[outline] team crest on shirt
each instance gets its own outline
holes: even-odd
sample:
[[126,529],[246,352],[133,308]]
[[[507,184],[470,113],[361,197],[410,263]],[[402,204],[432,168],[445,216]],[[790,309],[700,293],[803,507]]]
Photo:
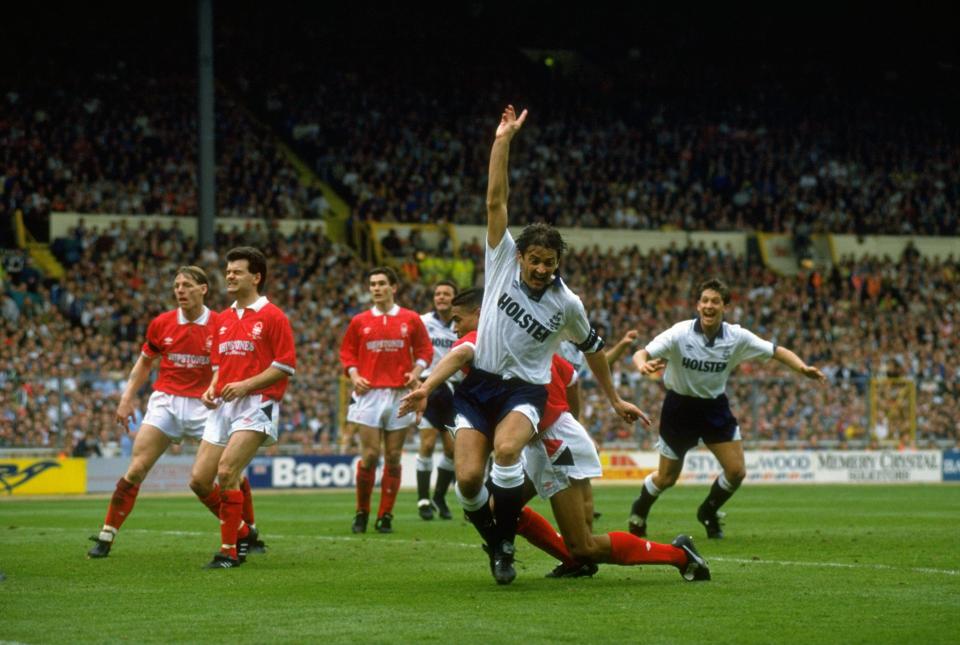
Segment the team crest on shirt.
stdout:
[[408,334],[408,325],[405,323],[401,323],[400,330],[401,336],[406,337]]
[[251,337],[255,340],[260,339],[263,329],[263,325],[261,321],[256,322],[251,331]]
[[168,345],[168,346],[173,344],[174,340],[172,337],[165,337],[163,340],[164,345]]
[[221,326],[219,330],[218,334],[222,336],[223,335],[227,332],[227,326]]
[[369,335],[370,331],[371,333],[371,328],[368,326],[363,328],[362,333],[365,335]]
[[563,316],[562,312],[556,312],[550,319],[547,324],[553,331],[557,331],[562,324],[563,320]]

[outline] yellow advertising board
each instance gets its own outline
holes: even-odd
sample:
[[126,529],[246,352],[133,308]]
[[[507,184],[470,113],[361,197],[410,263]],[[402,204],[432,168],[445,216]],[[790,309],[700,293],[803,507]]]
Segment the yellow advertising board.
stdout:
[[86,460],[77,458],[17,458],[13,459],[0,459],[0,494],[13,495],[86,493],[87,480]]

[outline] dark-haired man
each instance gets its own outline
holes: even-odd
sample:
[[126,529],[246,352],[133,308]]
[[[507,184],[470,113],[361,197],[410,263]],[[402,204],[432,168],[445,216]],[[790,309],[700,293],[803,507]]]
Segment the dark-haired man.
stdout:
[[[416,468],[417,472],[418,512],[423,520],[432,520],[435,509],[442,519],[452,519],[452,514],[446,501],[446,494],[454,477],[454,440],[447,430],[454,425],[453,386],[462,379],[459,375],[454,375],[445,385],[434,390],[423,416],[418,425],[420,442]],[[449,280],[441,280],[433,288],[433,310],[421,316],[434,349],[432,363],[422,372],[421,377],[427,377],[435,366],[450,350],[457,338],[452,319],[452,303],[458,292],[457,284]],[[432,500],[429,493],[435,447],[438,435],[441,439],[443,451],[437,470],[437,479]]]
[[760,338],[738,325],[724,322],[723,316],[730,299],[730,289],[720,280],[712,279],[700,284],[697,305],[698,317],[678,323],[657,336],[645,347],[634,353],[633,361],[643,375],[652,375],[666,364],[663,380],[667,391],[662,407],[658,447],[660,454],[658,470],[649,475],[632,507],[628,525],[630,532],[641,537],[646,536],[648,512],[662,491],[674,485],[681,474],[685,454],[701,440],[719,461],[722,470],[697,512],[697,519],[705,528],[709,538],[723,538],[717,510],[734,494],[746,475],[744,455],[739,427],[724,393],[729,375],[740,363],[755,358],[773,358],[806,377],[823,382],[827,379],[817,367],[809,366],[792,351]]
[[422,320],[416,312],[399,306],[394,302],[399,280],[390,267],[377,267],[368,272],[367,279],[373,307],[353,317],[341,342],[340,359],[344,370],[354,384],[353,397],[347,413],[347,421],[356,425],[361,445],[361,455],[356,474],[357,508],[351,530],[355,533],[366,532],[370,511],[370,503],[383,442],[384,470],[381,480],[381,496],[375,527],[380,534],[393,532],[393,509],[400,484],[402,448],[408,430],[414,425],[415,419],[413,414],[398,415],[399,400],[408,389],[418,385],[420,373],[432,362],[434,349]]
[[214,477],[218,478],[221,498],[220,509],[221,547],[207,567],[213,569],[236,567],[242,563],[246,545],[257,536],[242,520],[243,494],[240,483],[244,471],[260,446],[276,444],[278,436],[279,406],[291,375],[295,373],[296,361],[293,332],[288,317],[262,294],[268,277],[266,257],[254,247],[236,247],[226,254],[225,280],[227,293],[234,298],[233,304],[219,314],[219,326],[212,342],[211,359],[214,371],[212,380],[201,399],[211,410],[193,468],[190,488],[198,493],[209,488]]
[[513,106],[507,106],[501,117],[490,154],[488,191],[484,297],[479,324],[474,367],[457,389],[454,400],[457,411],[457,451],[463,445],[458,437],[477,435],[478,446],[492,440],[494,456],[489,485],[495,503],[491,514],[487,486],[457,486],[464,510],[484,538],[491,553],[493,576],[498,584],[510,584],[516,575],[513,563],[517,523],[523,503],[524,472],[520,460],[522,449],[535,433],[546,402],[546,384],[550,382],[552,357],[562,340],[572,340],[587,356],[587,361],[617,414],[626,421],[647,420],[641,409],[621,399],[612,382],[607,362],[602,352],[603,341],[589,323],[581,299],[567,287],[556,273],[565,245],[558,231],[546,225],[529,225],[515,242],[507,229],[508,165],[510,143],[528,116],[525,110],[517,117]]

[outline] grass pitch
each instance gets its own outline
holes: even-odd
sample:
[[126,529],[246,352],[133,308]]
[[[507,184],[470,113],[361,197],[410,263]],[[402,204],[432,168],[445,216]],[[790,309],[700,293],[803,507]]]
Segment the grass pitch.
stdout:
[[[474,530],[461,520],[424,522],[417,517],[413,492],[400,492],[393,535],[369,534],[352,536],[353,493],[255,493],[257,523],[270,550],[235,570],[203,570],[220,542],[216,520],[193,497],[142,496],[106,560],[86,560],[85,553],[105,513],[107,498],[0,500],[0,620],[0,643],[442,643],[446,644],[627,643],[957,643],[960,596],[960,487],[952,486],[744,486],[727,506],[726,540],[708,541],[693,515],[707,488],[681,486],[666,493],[651,513],[651,539],[668,543],[680,532],[690,533],[711,565],[713,582],[686,584],[672,567],[602,567],[594,579],[554,580],[542,577],[556,563],[518,537],[518,578],[510,587],[494,584]],[[636,488],[597,486],[598,531],[623,530]],[[552,520],[548,507],[538,501],[535,507]]]

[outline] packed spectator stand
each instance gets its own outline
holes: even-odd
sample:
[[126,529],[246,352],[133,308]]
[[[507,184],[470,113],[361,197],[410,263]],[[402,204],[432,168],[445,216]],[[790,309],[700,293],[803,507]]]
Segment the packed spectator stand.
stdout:
[[[775,66],[746,80],[722,61],[685,61],[649,53],[604,69],[592,85],[537,56],[515,53],[443,59],[430,55],[431,71],[411,80],[408,58],[383,56],[376,66],[316,68],[299,52],[268,63],[226,52],[217,94],[217,213],[259,221],[243,230],[219,230],[214,248],[202,248],[176,228],[118,223],[100,231],[82,225],[63,240],[50,240],[68,271],[62,280],[47,279],[17,250],[6,251],[0,343],[0,446],[105,447],[126,441],[112,417],[150,317],[174,305],[168,295],[174,269],[181,264],[200,264],[214,277],[209,305],[222,308],[222,252],[238,243],[260,245],[272,260],[268,295],[291,315],[302,365],[287,394],[280,448],[325,453],[339,450],[337,348],[345,323],[366,304],[362,262],[347,248],[305,229],[281,236],[270,221],[323,216],[327,206],[279,149],[285,141],[348,201],[355,226],[365,221],[482,223],[491,120],[508,98],[531,108],[531,121],[512,158],[511,215],[520,224],[540,217],[560,226],[627,229],[746,230],[800,234],[830,232],[957,235],[960,224],[960,133],[955,85],[932,85],[926,94],[902,96],[906,78],[853,87],[828,63],[812,63],[790,80]],[[572,249],[563,272],[611,340],[634,327],[645,341],[674,321],[694,315],[690,292],[703,277],[719,275],[730,283],[736,296],[728,318],[792,348],[830,375],[830,387],[816,389],[767,364],[746,364],[731,385],[746,440],[771,446],[868,445],[885,423],[869,415],[869,378],[906,376],[917,380],[917,444],[953,445],[958,436],[957,257],[844,259],[830,272],[778,277],[757,261],[714,248],[686,247],[643,254]],[[38,231],[49,212],[189,215],[197,212],[195,87],[193,78],[131,59],[70,74],[23,77],[0,97],[0,211],[5,235],[17,210]],[[650,447],[654,433],[621,425],[590,388],[583,417],[600,444]],[[639,378],[626,359],[613,369],[618,382],[646,411],[658,411],[662,386]],[[399,302],[421,310],[429,308],[428,284],[406,284]],[[482,248],[464,246],[461,251],[479,261]],[[827,89],[808,93],[814,78]],[[895,426],[885,438],[899,440]]]

